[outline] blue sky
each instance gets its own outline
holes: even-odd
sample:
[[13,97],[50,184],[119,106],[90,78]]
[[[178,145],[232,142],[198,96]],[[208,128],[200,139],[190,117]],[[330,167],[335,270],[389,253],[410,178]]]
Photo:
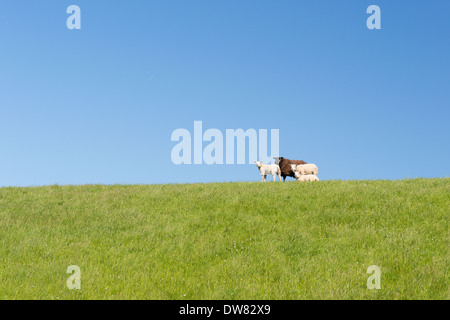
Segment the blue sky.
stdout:
[[[29,186],[55,184],[142,184],[241,181],[260,181],[256,165],[173,165],[170,152],[176,143],[169,139],[176,128],[185,128],[193,132],[194,120],[201,120],[205,129],[280,129],[280,154],[285,157],[317,163],[320,179],[396,179],[420,177],[445,177],[449,175],[450,61],[450,0],[410,1],[355,0],[341,1],[257,0],[85,1],[81,0],[61,1],[1,0],[0,6],[0,186]],[[68,30],[66,8],[73,3],[81,8],[82,30]],[[381,30],[368,30],[366,8],[373,4],[381,7]]]

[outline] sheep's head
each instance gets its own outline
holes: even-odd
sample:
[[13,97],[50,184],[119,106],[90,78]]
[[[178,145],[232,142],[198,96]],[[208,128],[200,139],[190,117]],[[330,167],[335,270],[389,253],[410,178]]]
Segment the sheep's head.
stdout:
[[291,168],[294,173],[295,171],[297,166],[295,164],[291,164]]
[[298,179],[300,177],[300,173],[298,172],[296,172],[294,173],[296,178]]
[[259,169],[262,165],[264,163],[261,161],[255,161],[256,164]]

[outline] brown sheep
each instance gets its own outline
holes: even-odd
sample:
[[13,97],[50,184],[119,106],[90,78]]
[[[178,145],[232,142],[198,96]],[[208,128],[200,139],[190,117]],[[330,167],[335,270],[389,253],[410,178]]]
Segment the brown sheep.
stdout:
[[308,163],[302,160],[293,160],[287,159],[283,157],[278,157],[274,158],[276,160],[275,163],[278,164],[281,170],[281,176],[283,177],[283,181],[285,181],[287,176],[295,178],[295,174],[292,170],[291,165],[293,164],[297,165],[302,164],[306,164]]

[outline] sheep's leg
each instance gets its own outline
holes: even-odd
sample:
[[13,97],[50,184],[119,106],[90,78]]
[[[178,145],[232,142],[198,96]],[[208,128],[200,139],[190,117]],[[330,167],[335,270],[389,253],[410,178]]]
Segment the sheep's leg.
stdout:
[[261,175],[261,182],[265,181],[264,180],[264,175]]
[[273,174],[273,179],[275,183],[276,181],[276,176],[277,175]]

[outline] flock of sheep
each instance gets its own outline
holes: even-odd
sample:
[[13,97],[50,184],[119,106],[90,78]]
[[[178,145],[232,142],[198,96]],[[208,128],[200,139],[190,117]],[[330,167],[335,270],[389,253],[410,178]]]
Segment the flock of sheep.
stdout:
[[318,167],[314,164],[309,164],[304,161],[300,160],[291,160],[281,157],[275,158],[275,164],[270,164],[266,165],[261,162],[263,161],[257,161],[255,162],[261,174],[261,182],[266,181],[266,175],[272,175],[275,183],[276,179],[277,175],[281,183],[281,177],[283,177],[284,182],[287,176],[294,177],[298,181],[319,181],[319,178],[317,177],[318,171]]

